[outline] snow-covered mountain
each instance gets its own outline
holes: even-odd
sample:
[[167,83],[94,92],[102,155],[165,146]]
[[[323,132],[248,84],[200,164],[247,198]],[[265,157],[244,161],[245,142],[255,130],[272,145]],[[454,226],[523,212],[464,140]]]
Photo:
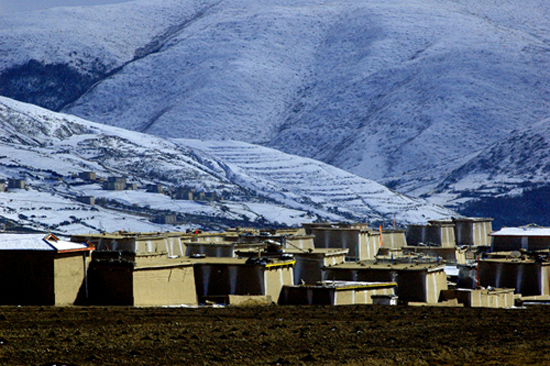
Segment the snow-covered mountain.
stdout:
[[533,222],[544,225],[550,225],[550,119],[545,119],[526,128],[513,131],[505,138],[482,151],[465,164],[456,170],[430,194],[430,201],[442,203],[471,215],[486,216],[497,211],[496,226],[525,224]]
[[[87,8],[65,8],[0,16],[0,94],[74,114],[89,120],[166,137],[246,141],[322,161],[415,196],[432,195],[434,202],[460,208],[479,195],[475,181],[484,165],[471,166],[497,146],[513,140],[516,133],[550,117],[550,3],[542,0],[509,0],[491,1],[461,0],[348,0],[333,2],[322,0],[291,1],[287,0],[177,0],[143,1]],[[510,196],[544,178],[537,163],[521,165],[526,174],[514,175],[513,171],[492,172],[492,184],[499,185],[502,196]],[[492,169],[508,168],[499,160],[487,164]],[[516,185],[498,183],[505,176]],[[502,161],[507,161],[510,150],[503,150]]]
[[[211,142],[195,140],[170,140],[86,121],[69,115],[52,112],[35,106],[0,97],[0,179],[25,179],[27,187],[0,192],[0,219],[28,227],[65,232],[132,230],[144,231],[183,230],[192,227],[215,229],[238,225],[295,225],[316,220],[392,221],[395,217],[400,223],[417,222],[452,216],[452,211],[396,193],[379,184],[317,161],[290,155],[268,148],[237,142]],[[172,198],[168,195],[145,191],[147,185],[158,184],[168,189],[193,188],[198,192],[213,192],[223,199],[211,201],[190,201]],[[89,181],[78,175],[85,172],[95,172],[99,178],[122,177],[135,186],[132,190],[114,191],[104,189],[101,181]],[[176,225],[153,224],[152,219],[161,214],[175,214],[179,218]],[[95,196],[96,205],[81,204],[78,198]]]

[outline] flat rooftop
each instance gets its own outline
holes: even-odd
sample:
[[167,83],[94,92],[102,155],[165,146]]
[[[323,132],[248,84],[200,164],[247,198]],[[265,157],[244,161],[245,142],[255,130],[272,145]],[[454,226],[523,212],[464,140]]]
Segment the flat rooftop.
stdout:
[[284,252],[289,254],[298,255],[324,256],[341,255],[347,255],[349,252],[349,248],[314,248],[308,249],[288,248],[284,248]]
[[203,264],[207,265],[210,264],[215,265],[217,264],[222,265],[226,265],[259,266],[272,267],[281,266],[294,265],[295,261],[293,258],[280,260],[277,258],[270,258],[263,263],[254,263],[246,262],[254,258],[246,258],[224,257],[215,257],[193,258],[187,257],[185,258],[194,264]]
[[389,288],[393,287],[397,287],[397,282],[374,282],[352,281],[323,281],[315,285],[292,285],[287,287],[300,288],[332,288],[338,290],[345,290],[368,289]]
[[55,251],[59,252],[68,251],[88,250],[92,249],[87,244],[83,243],[72,242],[60,239],[50,234],[0,234],[0,250],[21,251]]
[[491,236],[509,236],[522,237],[529,236],[546,237],[546,236],[550,237],[550,228],[542,227],[506,227],[498,231],[488,234]]
[[327,267],[327,268],[339,270],[365,269],[382,270],[399,270],[422,271],[435,271],[444,270],[444,265],[435,263],[395,263],[387,262],[365,261],[359,262],[348,262]]
[[488,258],[480,259],[479,261],[480,263],[484,262],[491,263],[500,263],[523,264],[539,264],[545,266],[546,266],[550,265],[550,262],[538,261],[537,261],[533,258],[517,258],[511,257],[507,258],[505,257],[496,257],[494,258]]

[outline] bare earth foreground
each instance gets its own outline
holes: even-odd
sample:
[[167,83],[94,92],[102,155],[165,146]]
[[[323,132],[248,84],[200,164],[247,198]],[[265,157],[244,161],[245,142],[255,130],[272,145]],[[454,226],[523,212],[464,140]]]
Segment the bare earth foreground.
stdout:
[[173,308],[80,307],[64,308],[42,307],[0,307],[0,365],[122,365],[249,364],[292,365],[306,364],[333,365],[455,365],[550,364],[550,308],[546,307],[512,310],[372,306],[344,307],[284,307],[272,306],[253,308],[203,308],[195,309]]

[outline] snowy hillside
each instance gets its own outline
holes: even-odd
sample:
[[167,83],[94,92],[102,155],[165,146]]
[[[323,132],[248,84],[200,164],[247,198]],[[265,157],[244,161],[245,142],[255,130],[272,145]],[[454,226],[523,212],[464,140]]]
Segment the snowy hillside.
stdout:
[[550,208],[547,203],[550,192],[550,119],[545,119],[526,128],[513,131],[504,139],[487,148],[451,174],[440,186],[430,193],[430,201],[442,203],[459,210],[464,210],[468,213],[482,216],[493,212],[498,226],[505,225],[510,226],[534,222],[546,226],[550,225]]
[[[276,201],[297,209],[319,212],[329,212],[351,218],[367,214],[365,221],[379,220],[391,222],[394,218],[401,222],[425,222],[428,217],[449,217],[451,212],[438,206],[427,207],[424,200],[413,199],[393,191],[379,184],[314,160],[286,154],[276,150],[240,142],[185,140],[176,140],[177,142],[206,152],[223,161],[229,171],[228,176],[241,187],[246,187]],[[373,217],[374,212],[379,217]]]
[[167,137],[233,139],[256,143],[301,156],[315,158],[414,195],[430,192],[461,166],[515,130],[523,129],[549,116],[550,104],[550,3],[542,0],[507,0],[497,1],[457,0],[345,0],[340,2],[272,0],[183,1],[145,1],[90,8],[65,8],[0,18],[0,93],[75,114],[94,121]]
[[[171,141],[157,137],[98,124],[0,97],[0,179],[25,179],[26,189],[11,189],[0,193],[0,221],[18,222],[22,225],[44,230],[83,232],[92,231],[136,230],[141,231],[182,230],[192,227],[216,229],[232,226],[295,225],[316,220],[391,221],[395,217],[401,224],[451,216],[453,212],[427,203],[423,200],[410,199],[373,182],[319,162],[286,154],[270,149],[242,143],[224,142],[220,144],[193,140]],[[153,184],[175,192],[179,188],[194,188],[196,192],[216,193],[219,198],[212,201],[189,201],[147,191],[146,187]],[[117,191],[103,189],[105,182],[83,178],[79,173],[94,172],[103,179],[124,177],[132,189]],[[162,214],[176,214],[179,222],[174,226],[155,224],[151,220]],[[95,197],[96,205],[90,205],[78,202],[82,197]]]

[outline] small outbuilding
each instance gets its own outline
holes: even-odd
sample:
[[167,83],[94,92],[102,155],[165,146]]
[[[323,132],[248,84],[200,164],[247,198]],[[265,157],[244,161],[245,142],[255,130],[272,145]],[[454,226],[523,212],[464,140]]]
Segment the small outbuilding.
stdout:
[[397,283],[393,282],[381,283],[357,282],[343,281],[323,281],[316,285],[305,285],[283,286],[279,301],[279,305],[349,305],[374,304],[373,296],[377,296],[382,295],[390,297],[394,297]]
[[468,308],[478,307],[491,308],[512,308],[515,304],[515,300],[514,289],[500,289],[496,288],[482,289],[465,289],[460,288],[456,289],[443,290],[441,293],[441,301],[447,301],[457,299],[459,303]]

